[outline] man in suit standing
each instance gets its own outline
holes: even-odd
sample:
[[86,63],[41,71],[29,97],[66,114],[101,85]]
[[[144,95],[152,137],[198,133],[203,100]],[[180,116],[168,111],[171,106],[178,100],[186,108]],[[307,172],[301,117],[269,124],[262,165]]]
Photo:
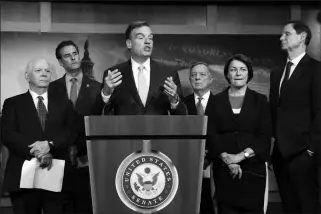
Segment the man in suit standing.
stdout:
[[[193,89],[194,93],[187,96],[184,100],[189,114],[192,115],[208,115],[210,120],[211,108],[213,104],[213,95],[210,90],[211,84],[213,80],[211,73],[207,64],[200,62],[192,65],[190,69],[190,82]],[[210,162],[205,155],[203,176],[201,198],[200,213],[203,214],[215,213],[213,204],[212,193],[211,189],[213,188],[210,177]],[[210,130],[210,127],[207,128]],[[207,154],[207,148],[206,151]]]
[[20,182],[23,163],[36,157],[39,162],[41,167],[46,167],[50,170],[52,158],[65,160],[64,177],[63,188],[64,189],[66,175],[68,168],[69,155],[68,148],[75,139],[76,135],[72,131],[72,125],[74,117],[72,106],[69,102],[65,102],[54,96],[49,95],[47,91],[51,76],[51,72],[48,62],[42,59],[37,59],[29,62],[26,69],[25,77],[29,84],[29,91],[25,93],[4,100],[1,123],[3,144],[8,148],[10,153],[5,173],[4,184],[4,192],[9,192],[14,212],[17,213],[50,213],[55,214],[64,212],[65,201],[68,200],[68,193],[64,192],[55,192],[39,189],[30,189],[20,188]]
[[97,97],[97,101],[93,112],[97,114],[105,113],[103,114],[128,115],[154,115],[179,114],[187,114],[185,104],[181,100],[182,92],[179,77],[176,71],[170,70],[168,67],[156,62],[150,58],[153,50],[153,34],[151,29],[147,22],[132,22],[128,27],[125,34],[126,38],[126,45],[131,54],[131,59],[126,62],[117,65],[105,71],[103,77],[102,93]]
[[308,26],[299,21],[293,21],[287,23],[284,27],[280,40],[282,49],[287,52],[287,63],[283,70],[272,72],[270,79],[270,100],[275,144],[272,157],[273,165],[281,197],[284,207],[284,211],[288,213],[317,213],[318,205],[318,190],[316,168],[320,165],[321,121],[321,68],[320,63],[306,55],[306,48],[310,41],[311,37],[311,32]]
[[90,186],[88,162],[85,134],[84,117],[90,115],[92,107],[96,97],[100,92],[100,83],[84,75],[81,67],[81,63],[78,46],[72,41],[63,41],[56,47],[56,57],[60,65],[64,68],[66,73],[63,77],[52,82],[49,87],[49,93],[57,95],[61,98],[72,102],[77,116],[77,119],[73,126],[77,129],[78,138],[75,144],[70,147],[70,157],[73,164],[78,167],[75,173],[74,204],[74,209],[76,213],[92,213],[92,206],[90,194]]

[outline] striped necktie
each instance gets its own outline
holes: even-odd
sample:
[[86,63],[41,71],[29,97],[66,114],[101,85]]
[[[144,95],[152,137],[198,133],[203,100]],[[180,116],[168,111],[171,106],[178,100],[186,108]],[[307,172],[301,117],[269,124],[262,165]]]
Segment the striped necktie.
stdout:
[[45,106],[43,102],[43,99],[45,99],[41,96],[37,96],[38,100],[37,107],[38,115],[42,129],[44,132],[45,130],[45,126],[47,114],[47,111]]
[[197,113],[199,115],[203,115],[204,113],[204,109],[202,104],[201,101],[203,98],[202,97],[198,97],[198,101],[196,105]]

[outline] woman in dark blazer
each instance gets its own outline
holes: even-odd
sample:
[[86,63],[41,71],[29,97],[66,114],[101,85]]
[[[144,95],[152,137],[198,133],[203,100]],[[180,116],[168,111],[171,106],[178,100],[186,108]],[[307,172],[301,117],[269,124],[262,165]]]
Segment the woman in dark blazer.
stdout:
[[213,128],[209,131],[209,152],[213,162],[214,180],[216,188],[215,196],[217,200],[219,213],[263,213],[265,189],[266,187],[266,166],[265,162],[269,160],[270,156],[271,123],[267,97],[248,88],[248,83],[253,77],[253,70],[249,59],[245,55],[238,54],[229,59],[225,65],[224,70],[224,74],[226,79],[230,85],[226,90],[214,96],[213,119],[211,123]]

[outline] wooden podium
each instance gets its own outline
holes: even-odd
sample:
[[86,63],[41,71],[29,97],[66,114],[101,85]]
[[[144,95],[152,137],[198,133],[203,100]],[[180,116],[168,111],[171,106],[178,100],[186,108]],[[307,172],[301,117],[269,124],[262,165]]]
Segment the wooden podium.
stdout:
[[[199,212],[205,144],[207,125],[207,116],[91,116],[85,117],[90,176],[91,190],[94,214],[116,213],[123,214],[145,213],[176,214],[194,214]],[[158,165],[143,162],[146,160],[159,160]],[[166,162],[169,168],[173,167],[174,171],[167,171]],[[130,159],[141,155],[145,155],[137,159]],[[165,156],[157,156],[153,158],[152,154]],[[167,197],[172,199],[166,201]],[[151,205],[148,209],[147,203]],[[136,205],[130,202],[135,201]],[[123,190],[124,194],[120,194]]]

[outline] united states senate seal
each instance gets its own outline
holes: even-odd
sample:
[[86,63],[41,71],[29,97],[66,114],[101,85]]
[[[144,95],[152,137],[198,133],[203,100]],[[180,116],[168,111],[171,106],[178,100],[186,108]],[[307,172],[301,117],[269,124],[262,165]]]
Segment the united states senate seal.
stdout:
[[123,203],[131,209],[137,212],[144,213],[148,212],[149,213],[158,211],[166,207],[174,198],[178,188],[179,180],[177,170],[169,158],[164,154],[160,152],[148,152],[150,153],[135,152],[124,159],[118,168],[115,181],[116,189],[119,196]]

